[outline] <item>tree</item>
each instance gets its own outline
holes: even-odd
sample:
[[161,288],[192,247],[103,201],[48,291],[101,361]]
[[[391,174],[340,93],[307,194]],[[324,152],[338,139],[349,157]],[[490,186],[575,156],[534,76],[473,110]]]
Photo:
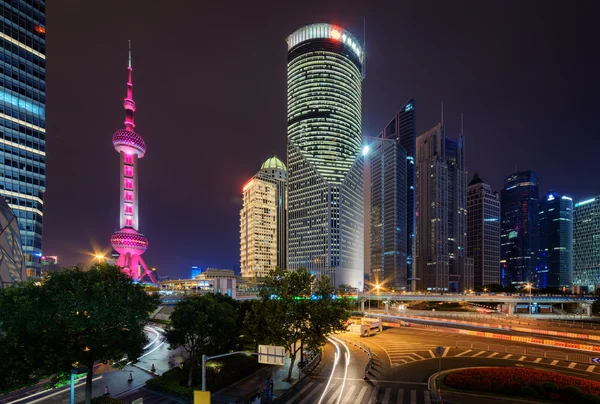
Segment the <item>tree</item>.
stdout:
[[211,355],[220,353],[229,348],[234,339],[239,335],[239,328],[236,322],[235,302],[231,298],[221,295],[206,294],[181,301],[176,306],[170,318],[171,323],[165,334],[172,350],[181,347],[189,354],[189,365],[188,386],[193,386],[193,371],[201,354]]
[[[116,267],[104,263],[95,265],[89,270],[70,269],[48,275],[40,285],[28,282],[0,293],[0,322],[2,326],[0,349],[5,350],[3,343],[7,342],[9,347],[19,347],[27,360],[10,364],[32,374],[36,378],[70,372],[73,367],[86,366],[87,370],[85,398],[86,404],[91,403],[93,367],[96,362],[113,363],[117,366],[125,366],[124,358],[134,362],[142,353],[147,340],[144,330],[149,315],[159,304],[158,296],[149,296],[140,285],[136,284]],[[31,362],[29,358],[36,358],[38,362]],[[27,331],[21,329],[26,324]],[[16,371],[11,373],[16,376]]]
[[327,335],[332,332],[343,330],[345,321],[349,315],[348,310],[349,304],[347,299],[334,297],[332,288],[328,277],[323,277],[313,286],[314,278],[304,267],[294,271],[290,271],[283,269],[275,269],[266,280],[260,292],[260,300],[254,303],[251,311],[246,314],[246,327],[259,343],[281,346],[285,347],[291,361],[288,372],[288,381],[291,381],[293,367],[298,353],[303,346],[316,350],[325,344]]

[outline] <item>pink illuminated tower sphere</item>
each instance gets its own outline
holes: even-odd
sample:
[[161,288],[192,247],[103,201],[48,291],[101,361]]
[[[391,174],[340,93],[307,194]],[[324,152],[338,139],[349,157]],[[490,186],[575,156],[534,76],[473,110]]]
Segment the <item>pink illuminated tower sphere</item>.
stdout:
[[133,97],[131,53],[131,44],[129,44],[129,53],[127,95],[124,101],[124,107],[126,112],[125,129],[120,129],[114,133],[112,140],[115,150],[120,154],[120,177],[121,181],[120,210],[120,229],[111,236],[112,247],[120,254],[115,265],[122,267],[122,271],[138,282],[142,277],[147,276],[151,282],[156,282],[152,272],[148,268],[141,256],[146,250],[148,246],[148,240],[144,235],[138,232],[139,225],[138,212],[138,191],[137,160],[143,157],[146,151],[146,146],[141,136],[135,132],[134,114],[136,107]]

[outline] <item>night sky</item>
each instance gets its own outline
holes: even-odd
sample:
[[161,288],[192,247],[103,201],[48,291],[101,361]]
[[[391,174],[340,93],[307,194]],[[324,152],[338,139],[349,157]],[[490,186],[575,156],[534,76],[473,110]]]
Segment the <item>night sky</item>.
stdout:
[[47,2],[47,191],[45,199],[43,253],[58,256],[62,265],[89,262],[94,248],[110,252],[110,235],[118,228],[119,160],[110,140],[114,131],[123,127],[128,38],[132,40],[134,97],[137,104],[136,130],[145,140],[148,150],[139,165],[140,193],[140,230],[151,242],[143,259],[163,275],[188,276],[190,265],[230,268],[239,262],[239,214],[242,185],[259,169],[262,162],[274,152],[285,162],[286,128],[286,36],[305,24],[328,21],[350,30],[358,38],[363,38],[363,16],[367,22],[367,76],[363,84],[363,134],[374,137],[409,98],[416,98],[418,135],[438,123],[442,100],[448,136],[459,134],[461,111],[465,115],[466,157],[469,181],[475,170],[497,190],[515,167],[537,171],[541,194],[551,189],[581,199],[600,194],[599,160],[600,132],[598,123],[600,91],[598,45],[600,26],[597,21],[599,1],[552,2],[546,1],[392,1],[388,2],[268,1],[98,1],[65,0]]

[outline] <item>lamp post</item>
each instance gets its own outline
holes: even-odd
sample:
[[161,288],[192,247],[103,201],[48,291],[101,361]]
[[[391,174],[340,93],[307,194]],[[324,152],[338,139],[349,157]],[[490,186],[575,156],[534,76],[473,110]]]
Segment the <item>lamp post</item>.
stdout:
[[532,291],[533,285],[530,283],[529,283],[525,285],[525,288],[529,290],[529,314],[532,315]]
[[[371,292],[372,288],[369,288],[368,291],[368,311],[369,315],[371,313],[370,308],[370,300]],[[380,284],[376,284],[375,286],[375,290],[378,291],[381,285]]]

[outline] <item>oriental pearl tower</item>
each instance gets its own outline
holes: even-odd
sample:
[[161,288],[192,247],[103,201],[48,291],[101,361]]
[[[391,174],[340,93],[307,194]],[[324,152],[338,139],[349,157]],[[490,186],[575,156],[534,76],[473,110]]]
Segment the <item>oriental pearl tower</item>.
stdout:
[[157,281],[143,260],[141,256],[147,249],[148,241],[144,235],[138,232],[139,225],[138,206],[138,184],[137,165],[138,159],[144,157],[146,150],[145,143],[141,136],[135,132],[134,115],[136,107],[133,97],[131,51],[131,43],[129,42],[128,78],[127,87],[127,94],[123,104],[126,112],[125,122],[125,129],[121,129],[115,132],[112,139],[115,150],[120,154],[120,229],[111,236],[112,247],[120,254],[115,264],[125,273],[137,282],[146,275],[152,283]]

